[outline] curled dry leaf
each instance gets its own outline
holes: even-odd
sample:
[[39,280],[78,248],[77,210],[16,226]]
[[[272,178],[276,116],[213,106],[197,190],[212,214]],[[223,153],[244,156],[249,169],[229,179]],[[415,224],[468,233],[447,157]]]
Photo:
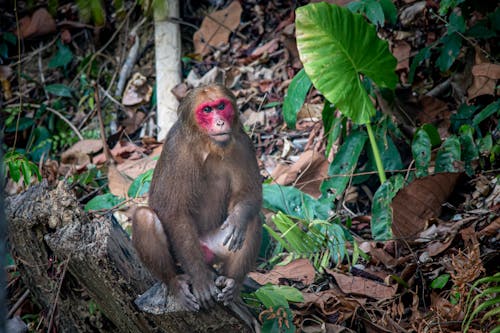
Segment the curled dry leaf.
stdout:
[[230,34],[239,26],[242,11],[242,7],[238,1],[233,1],[227,8],[209,14],[205,17],[199,30],[194,33],[193,40],[196,53],[204,55],[208,54],[210,50],[210,46],[217,47],[228,42]]
[[9,100],[12,98],[12,94],[11,85],[9,80],[10,74],[11,76],[13,72],[12,70],[9,66],[1,65],[0,68],[0,80],[3,92],[4,98],[5,100]]
[[323,154],[313,150],[308,150],[301,154],[297,162],[291,165],[280,164],[274,169],[271,175],[275,180],[275,182],[281,185],[289,185],[297,181],[297,186],[303,191],[315,197],[321,195],[319,188],[321,181],[327,177],[328,168],[329,164]]
[[473,80],[472,84],[467,91],[468,96],[469,100],[482,95],[495,95],[496,81],[500,73],[500,66],[489,63],[485,57],[480,50],[476,49],[475,58],[475,64],[472,69],[473,76]]
[[412,181],[410,185],[399,191],[392,202],[393,216],[393,220],[392,229],[395,236],[399,238],[408,238],[413,236],[425,229],[430,218],[439,216],[441,212],[441,206],[446,200],[452,192],[461,173],[440,173]]
[[28,38],[33,37],[40,36],[52,33],[56,31],[56,25],[55,21],[50,14],[45,8],[39,8],[30,16],[23,17],[19,22],[20,28],[18,32],[17,29],[14,33],[22,38]]
[[151,98],[153,89],[148,83],[146,77],[139,73],[134,73],[132,77],[128,82],[124,91],[122,99],[122,103],[126,106],[133,106],[143,104],[149,102]]
[[84,166],[90,163],[90,155],[94,154],[102,149],[102,141],[95,139],[89,139],[83,140],[77,142],[68,149],[61,154],[61,164],[68,164],[78,166]]
[[308,259],[297,259],[284,266],[275,266],[270,272],[263,274],[264,273],[253,272],[249,273],[249,277],[250,277],[258,283],[262,285],[269,283],[277,285],[282,284],[280,280],[288,280],[301,282],[305,285],[309,285],[313,283],[315,276],[315,272],[314,268],[311,264]]

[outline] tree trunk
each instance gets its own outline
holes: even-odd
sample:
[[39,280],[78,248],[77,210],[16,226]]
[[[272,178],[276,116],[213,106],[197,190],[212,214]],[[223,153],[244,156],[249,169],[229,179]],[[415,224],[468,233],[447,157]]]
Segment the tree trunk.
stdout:
[[126,232],[109,216],[92,216],[83,212],[73,194],[67,191],[62,183],[55,189],[50,189],[44,182],[21,194],[6,200],[6,211],[9,222],[9,238],[11,251],[18,266],[23,281],[30,291],[34,299],[42,307],[47,326],[55,326],[59,332],[233,332],[250,332],[251,330],[236,314],[225,307],[218,305],[213,309],[196,313],[184,312],[170,312],[159,315],[155,315],[139,311],[133,300],[154,284],[154,280],[146,269],[142,266]]

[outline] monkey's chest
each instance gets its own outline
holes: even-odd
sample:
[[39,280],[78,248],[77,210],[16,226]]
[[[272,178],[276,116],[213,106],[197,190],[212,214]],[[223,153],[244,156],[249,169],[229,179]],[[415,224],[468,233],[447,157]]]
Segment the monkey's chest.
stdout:
[[200,204],[197,218],[201,224],[202,228],[207,230],[200,230],[202,233],[213,229],[221,225],[228,216],[229,200],[231,193],[231,183],[228,174],[224,172],[223,168],[216,169],[208,168],[202,174],[200,187],[201,189],[198,194],[198,199]]

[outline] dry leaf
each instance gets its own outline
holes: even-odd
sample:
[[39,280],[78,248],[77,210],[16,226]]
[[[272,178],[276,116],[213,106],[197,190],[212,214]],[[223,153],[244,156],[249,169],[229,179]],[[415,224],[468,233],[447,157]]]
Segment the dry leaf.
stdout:
[[396,286],[388,286],[372,280],[367,279],[363,277],[346,275],[346,274],[335,272],[329,272],[332,274],[340,288],[344,293],[349,294],[365,296],[381,300],[382,299],[388,299],[394,296],[397,290]]
[[61,154],[61,163],[66,164],[70,164],[80,166],[90,163],[90,155],[96,153],[102,149],[102,141],[97,139],[85,139],[77,142],[68,149]]
[[14,33],[22,38],[28,38],[33,37],[40,36],[52,33],[56,31],[56,24],[54,20],[48,11],[44,8],[39,8],[30,16],[23,17],[19,22],[20,26],[20,35],[17,29]]
[[323,154],[313,150],[307,150],[301,154],[300,158],[294,164],[290,165],[279,164],[273,171],[271,175],[275,180],[275,182],[281,185],[289,185],[297,181],[301,184],[305,184],[302,186],[297,186],[303,191],[315,197],[321,195],[319,188],[321,181],[326,178],[329,164]]
[[208,54],[210,51],[210,46],[217,47],[228,42],[230,34],[239,26],[242,9],[239,1],[233,1],[227,8],[209,14],[205,17],[199,30],[194,33],[193,40],[196,53],[204,55]]
[[405,70],[405,71],[409,69],[409,61],[411,49],[411,46],[405,41],[396,41],[393,48],[392,52],[394,56],[397,60],[398,61],[396,69],[396,71],[401,70]]
[[264,273],[253,272],[249,273],[249,277],[250,277],[258,283],[262,285],[269,283],[277,285],[282,284],[280,280],[285,279],[287,280],[298,281],[305,285],[309,285],[313,283],[315,276],[315,272],[314,268],[311,264],[307,259],[297,259],[284,266],[275,266],[270,272],[263,274]]
[[500,79],[500,65],[489,63],[482,63],[484,64],[474,65],[472,69],[472,74],[475,76],[483,76],[496,80]]
[[460,175],[459,173],[440,173],[412,181],[410,185],[399,191],[392,202],[393,216],[393,220],[392,229],[395,236],[399,238],[408,238],[413,236],[425,229],[428,219],[439,216],[441,212],[441,206],[452,192]]
[[132,180],[125,176],[117,169],[116,165],[111,164],[108,169],[108,186],[111,193],[119,197],[127,197],[128,190],[132,182]]
[[[496,86],[496,79],[490,78],[492,77],[481,75],[485,71],[485,67],[476,67],[486,65],[488,73],[490,68],[492,69],[491,74],[494,77],[498,75],[498,69],[495,70],[495,67],[489,67],[488,65],[495,66],[490,64],[482,53],[482,52],[476,49],[475,60],[475,65],[473,68],[473,73],[474,75],[472,84],[467,91],[468,97],[469,100],[482,95],[494,95]],[[474,74],[474,68],[476,68],[475,71],[479,74]],[[500,67],[497,64],[496,67]]]
[[148,83],[146,77],[139,73],[134,73],[132,77],[128,82],[124,91],[122,98],[122,103],[126,106],[134,106],[147,103],[150,101],[152,94],[153,89]]

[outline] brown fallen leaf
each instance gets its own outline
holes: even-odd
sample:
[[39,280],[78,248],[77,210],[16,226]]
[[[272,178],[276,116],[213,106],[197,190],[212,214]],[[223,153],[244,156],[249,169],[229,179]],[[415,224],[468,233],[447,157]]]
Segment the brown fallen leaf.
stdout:
[[[474,75],[472,84],[467,91],[469,101],[470,100],[478,96],[485,95],[495,95],[496,83],[496,79],[481,74],[484,72],[484,67],[477,67],[475,66],[482,66],[487,65],[488,69],[493,67],[488,67],[488,65],[493,65],[489,63],[485,57],[480,50],[476,49],[475,54],[475,65],[473,68],[474,73],[474,67],[476,67],[476,72],[477,74],[472,73]],[[495,76],[494,70],[492,72],[492,76],[496,77]],[[498,75],[498,73],[495,74]]]
[[56,31],[56,25],[55,21],[48,11],[44,8],[39,8],[30,16],[26,16],[20,19],[19,24],[20,28],[13,33],[17,35],[21,38],[28,38],[33,37],[40,36],[52,33]]
[[111,164],[108,169],[108,186],[111,193],[119,197],[127,197],[128,190],[132,182],[132,180],[121,173],[114,164]]
[[273,171],[271,175],[275,180],[275,182],[281,185],[289,185],[298,180],[304,186],[300,186],[301,190],[315,197],[319,197],[321,194],[319,187],[322,180],[326,178],[329,164],[323,154],[313,150],[304,151],[299,158],[294,164],[290,165],[279,164]]
[[405,41],[396,41],[393,47],[392,52],[394,56],[397,60],[398,61],[396,69],[396,71],[401,70],[405,70],[405,71],[409,69],[409,61],[411,49],[411,46]]
[[475,76],[483,76],[496,80],[500,79],[500,65],[496,64],[494,64],[487,62],[489,63],[484,63],[472,66],[472,74]]
[[208,54],[210,51],[210,46],[217,47],[228,42],[230,34],[239,26],[242,10],[242,8],[239,1],[233,1],[227,8],[208,14],[203,20],[200,29],[196,31],[193,37],[193,41],[196,53],[204,55]]
[[393,218],[392,230],[396,237],[408,239],[426,228],[428,220],[433,217],[439,217],[441,210],[441,206],[452,192],[461,173],[440,173],[418,179],[414,181],[408,186],[399,191],[392,202]]
[[249,273],[249,277],[250,277],[258,283],[262,285],[269,283],[277,285],[282,284],[281,280],[283,279],[295,281],[299,281],[305,285],[309,285],[313,283],[315,276],[315,272],[314,268],[311,264],[308,259],[297,259],[284,266],[276,266],[269,272],[264,274],[264,273],[253,272]]
[[388,286],[375,281],[364,278],[365,277],[354,276],[332,271],[328,272],[334,277],[339,287],[344,293],[369,297],[381,300],[384,299],[388,299],[394,296],[397,290],[397,286]]
[[77,142],[61,154],[61,163],[65,164],[69,164],[78,166],[82,166],[90,163],[90,155],[96,153],[102,149],[102,141],[97,139],[87,139],[85,140],[81,140]]

